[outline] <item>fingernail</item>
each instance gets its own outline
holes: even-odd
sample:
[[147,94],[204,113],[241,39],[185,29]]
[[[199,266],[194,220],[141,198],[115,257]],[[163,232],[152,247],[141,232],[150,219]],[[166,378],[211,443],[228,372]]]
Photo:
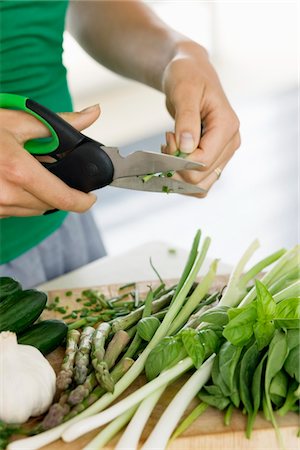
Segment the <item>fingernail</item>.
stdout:
[[191,133],[186,132],[182,132],[180,136],[180,141],[179,146],[180,144],[180,150],[184,152],[192,152],[194,149],[194,141],[192,136]]
[[97,109],[99,109],[99,104],[94,104],[96,105],[90,106],[82,110],[81,109],[81,113],[89,113]]

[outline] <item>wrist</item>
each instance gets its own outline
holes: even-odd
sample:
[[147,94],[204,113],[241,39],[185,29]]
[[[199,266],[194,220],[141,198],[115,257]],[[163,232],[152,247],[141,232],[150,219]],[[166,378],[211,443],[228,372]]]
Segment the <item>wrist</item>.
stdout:
[[173,85],[181,82],[182,81],[188,82],[189,79],[191,83],[196,73],[204,78],[213,80],[218,77],[209,59],[208,51],[201,45],[187,38],[181,36],[181,39],[178,39],[174,46],[173,54],[168,63],[164,68],[161,79],[161,89],[165,94],[170,93],[170,89]]

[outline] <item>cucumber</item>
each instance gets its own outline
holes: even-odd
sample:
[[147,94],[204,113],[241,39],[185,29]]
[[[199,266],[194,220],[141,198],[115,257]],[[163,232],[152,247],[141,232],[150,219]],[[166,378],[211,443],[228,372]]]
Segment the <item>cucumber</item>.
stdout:
[[19,291],[6,297],[0,304],[0,331],[12,331],[18,333],[23,331],[36,321],[41,314],[46,304],[47,299],[47,295],[43,292],[35,290],[25,290],[23,291]]
[[21,284],[17,281],[12,278],[8,277],[0,277],[0,302],[6,298],[8,296],[14,294],[18,291],[22,290]]
[[20,344],[30,345],[35,347],[45,355],[46,355],[56,349],[62,343],[66,336],[68,329],[67,325],[63,321],[57,320],[45,320],[33,325],[25,330],[24,332],[17,336],[18,342]]

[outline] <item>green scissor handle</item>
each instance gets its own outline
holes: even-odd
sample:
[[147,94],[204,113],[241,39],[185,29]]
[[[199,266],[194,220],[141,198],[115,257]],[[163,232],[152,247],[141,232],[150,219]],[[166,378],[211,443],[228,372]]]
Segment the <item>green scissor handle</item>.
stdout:
[[[51,125],[46,119],[41,116],[36,105],[40,106],[35,102],[26,97],[21,96],[13,94],[1,93],[0,96],[0,107],[3,108],[21,110],[26,112],[37,118],[40,121],[49,129],[51,135],[51,139],[42,141],[32,140],[27,141],[24,145],[24,148],[33,154],[37,155],[41,155],[50,154],[56,151],[59,146],[60,142],[57,133]],[[51,113],[57,117],[55,113]],[[47,109],[43,107],[44,111]]]

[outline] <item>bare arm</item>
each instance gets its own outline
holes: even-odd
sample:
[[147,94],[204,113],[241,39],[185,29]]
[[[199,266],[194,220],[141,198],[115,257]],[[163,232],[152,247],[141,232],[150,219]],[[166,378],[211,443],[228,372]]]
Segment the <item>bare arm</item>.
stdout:
[[[181,175],[185,180],[197,184],[204,188],[209,189],[240,145],[239,122],[225,95],[217,75],[209,60],[206,50],[200,45],[173,30],[157,17],[144,3],[137,1],[97,1],[81,0],[70,2],[69,19],[69,28],[82,47],[99,62],[116,72],[144,83],[165,93],[167,109],[175,120],[175,130],[166,134],[166,145],[162,150],[167,153],[173,153],[178,149],[184,152],[190,153],[189,158],[206,163],[206,170],[202,172],[189,172]],[[200,130],[203,123],[205,128]]]
[[179,42],[188,40],[171,29],[155,15],[153,11],[144,4],[137,1],[95,1],[82,0],[70,2],[68,17],[68,28],[84,49],[96,60],[105,66],[122,75],[136,80],[162,91],[162,78],[164,70],[167,65],[175,55]]

